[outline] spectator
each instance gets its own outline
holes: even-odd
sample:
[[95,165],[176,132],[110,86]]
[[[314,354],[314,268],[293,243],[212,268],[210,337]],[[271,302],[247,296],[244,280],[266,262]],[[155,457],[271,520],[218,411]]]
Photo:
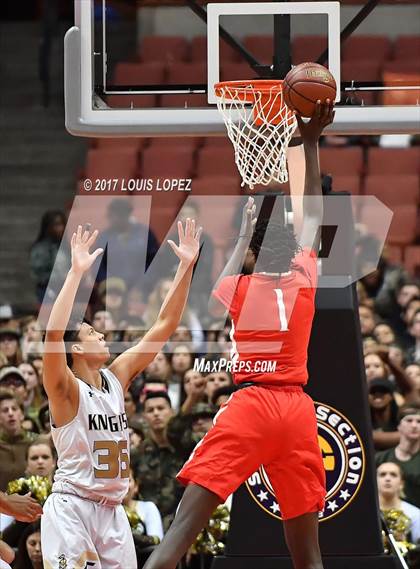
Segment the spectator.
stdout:
[[41,430],[42,433],[51,436],[51,428],[49,408],[48,402],[46,402],[40,409],[38,415],[38,422],[40,426]]
[[395,335],[391,327],[385,322],[380,322],[376,324],[376,325],[373,331],[373,336],[379,344],[386,345],[392,345],[395,341]]
[[399,418],[398,431],[400,435],[400,442],[393,448],[377,453],[376,458],[376,464],[379,466],[384,463],[392,462],[398,464],[404,474],[405,484],[405,492],[407,501],[420,508],[420,406],[417,402],[403,406],[399,411]]
[[370,306],[366,305],[359,305],[359,317],[360,321],[361,331],[363,337],[372,336],[376,324],[375,321],[375,315],[373,310]]
[[367,336],[363,338],[362,343],[363,347],[363,351],[365,355],[369,353],[376,352],[376,351],[379,347],[379,345],[373,336]]
[[374,446],[376,450],[391,448],[395,446],[399,443],[400,437],[398,430],[398,406],[393,396],[394,388],[391,382],[387,379],[372,379],[369,384],[369,396],[368,396],[372,422]]
[[185,324],[180,324],[176,329],[172,336],[171,335],[170,341],[174,343],[182,343],[187,345],[190,347],[192,340],[192,336],[191,332]]
[[177,345],[173,350],[169,357],[173,373],[173,377],[172,380],[180,384],[183,376],[186,371],[192,367],[195,359],[194,355],[188,345],[185,344],[181,345]]
[[226,359],[230,359],[230,354],[231,344],[229,335],[230,331],[230,326],[228,326],[222,321],[212,323],[209,330],[207,333],[207,356],[216,355],[220,357],[225,357]]
[[[42,303],[49,283],[47,299],[49,303],[54,300],[61,287],[70,267],[70,250],[66,241],[62,241],[64,235],[66,224],[66,217],[64,213],[60,211],[47,211],[42,218],[40,231],[38,236],[32,246],[30,254],[30,269],[36,285],[36,295],[39,302]],[[53,279],[49,282],[54,268]]]
[[134,286],[134,287],[130,289],[127,295],[127,299],[126,316],[130,317],[134,317],[142,319],[146,307],[145,302],[143,291],[138,288]]
[[144,405],[144,417],[148,426],[148,433],[138,452],[133,453],[132,460],[133,470],[142,490],[142,495],[145,500],[155,502],[163,518],[164,529],[167,530],[174,517],[176,509],[183,492],[182,488],[176,480],[176,476],[182,465],[182,459],[175,451],[167,438],[167,425],[173,413],[169,396],[164,392],[155,392],[147,395]]
[[396,335],[398,343],[405,349],[412,347],[413,341],[407,330],[407,326],[412,318],[411,313],[415,310],[417,299],[415,303],[412,301],[420,297],[420,287],[417,281],[407,281],[400,286],[397,290],[393,309],[391,315],[385,318],[388,323],[390,324]]
[[26,389],[27,395],[24,403],[25,411],[25,415],[37,421],[39,409],[46,399],[41,388],[37,371],[33,364],[28,362],[24,362],[17,367],[26,381]]
[[404,368],[405,362],[404,352],[400,346],[396,344],[392,344],[388,346],[388,355],[390,363],[402,369]]
[[42,333],[37,320],[36,316],[30,316],[21,320],[21,325],[23,333],[21,343],[22,356],[25,361],[27,360],[29,354],[36,353],[42,353],[43,349],[42,337]]
[[40,429],[38,423],[33,419],[32,418],[25,415],[25,416],[22,422],[22,426],[23,430],[37,434],[40,434]]
[[[146,328],[150,328],[156,320],[157,315],[171,285],[173,279],[167,278],[163,278],[158,281],[157,285],[149,297],[146,309],[143,316],[146,326]],[[202,326],[196,312],[187,305],[184,311],[182,320],[183,324],[190,332],[195,349],[201,345],[204,339],[204,335]]]
[[135,401],[132,393],[129,389],[125,393],[124,397],[125,411],[127,418],[128,422],[130,422],[136,415],[137,410],[136,407]]
[[402,469],[398,464],[391,462],[385,462],[377,467],[377,481],[379,496],[379,502],[380,508],[386,520],[391,519],[395,528],[390,528],[394,536],[397,541],[416,543],[420,538],[420,509],[413,505],[401,499],[404,492],[404,475]]
[[21,350],[19,345],[20,335],[19,331],[12,329],[0,329],[0,352],[2,352],[7,359],[8,365],[15,366],[19,365],[23,360]]
[[220,388],[233,385],[232,377],[230,373],[226,371],[221,371],[215,372],[209,374],[205,376],[206,382],[206,387],[205,391],[207,398],[209,402],[211,401],[215,391]]
[[35,523],[28,525],[23,532],[21,536],[14,566],[14,569],[43,569],[42,553],[41,548],[41,533],[40,522],[35,522]]
[[413,318],[416,311],[420,309],[420,296],[414,296],[409,301],[405,307],[402,314],[402,318],[406,327],[408,327]]
[[[33,476],[46,477],[52,484],[53,476],[56,466],[56,455],[55,450],[52,445],[49,438],[39,437],[28,446],[26,456],[26,464],[25,477],[28,478]],[[18,534],[21,528],[20,524],[12,526],[15,521],[15,516],[3,516],[1,529],[3,531],[10,526],[8,533],[8,538],[9,544],[14,544],[9,540],[13,539],[13,534]],[[33,495],[34,499],[37,496]]]
[[[1,492],[0,493],[0,520],[2,525],[4,517],[13,516],[21,522],[32,522],[40,517],[42,513],[42,508],[37,502],[37,501],[30,497],[29,492],[26,496],[21,496],[17,494],[7,495]],[[14,550],[7,544],[0,540],[0,569],[8,569],[9,566],[4,563],[2,565],[1,561],[12,563],[15,557]]]
[[[115,329],[115,323],[120,322],[125,312],[125,300],[127,289],[125,282],[121,278],[115,277],[111,277],[99,283],[98,290],[98,294],[101,306],[104,310],[100,310],[99,312],[107,312],[112,318],[112,322],[107,322],[106,318],[107,314],[103,315],[103,322],[99,321],[99,324],[104,326],[112,324],[112,329]],[[110,329],[104,328],[108,333]]]
[[160,392],[158,393],[164,392],[168,394],[168,385],[165,381],[161,380],[158,376],[151,375],[146,378],[143,384],[142,388],[139,395],[139,402],[141,406],[142,411],[146,399],[148,395],[153,393]]
[[145,562],[157,545],[163,538],[163,530],[162,519],[159,510],[153,502],[142,501],[139,497],[139,486],[136,480],[134,479],[132,470],[130,468],[130,483],[128,492],[123,502],[123,505],[130,523],[131,528],[136,549],[138,567],[142,568]]
[[[107,248],[108,257],[106,253],[103,259],[99,261],[99,269],[96,282],[101,282],[110,277],[117,277],[122,280],[128,291],[137,284],[139,277],[143,270],[143,252],[147,250],[146,263],[147,268],[158,249],[158,243],[154,234],[149,228],[135,221],[132,217],[133,208],[130,199],[117,198],[110,203],[107,211],[108,223],[108,228],[101,232],[96,244],[98,248]],[[148,291],[153,286],[151,278],[146,276],[145,286]],[[113,257],[110,263],[109,254]]]
[[221,387],[215,390],[212,397],[212,403],[215,408],[220,409],[221,406],[227,402],[236,390],[236,388],[233,384],[232,386],[227,386]]
[[202,373],[193,369],[195,368],[189,368],[184,374],[181,384],[181,393],[180,395],[181,411],[186,416],[196,404],[204,400],[205,394],[205,388],[206,382]]
[[37,370],[38,376],[41,385],[42,387],[43,375],[43,359],[42,355],[38,354],[31,354],[28,358],[28,362],[32,364],[35,368]]
[[172,368],[170,362],[169,356],[164,352],[160,351],[156,355],[153,361],[147,366],[145,371],[146,377],[152,376],[159,378],[164,381],[169,383],[172,379]]
[[55,450],[49,438],[40,436],[28,446],[27,453],[27,459],[26,474],[29,476],[36,476],[47,477],[52,483],[53,479],[53,475],[56,467],[56,459],[57,459]]
[[405,369],[406,374],[414,383],[416,387],[417,393],[420,397],[420,363],[415,363],[413,364],[409,364]]
[[[398,310],[396,303],[396,293],[404,282],[407,281],[408,276],[405,270],[400,266],[390,264],[388,260],[383,256],[381,256],[375,270],[361,279],[363,285],[368,296],[374,300],[375,312],[383,319],[389,322]],[[361,252],[362,263],[371,263],[376,264],[376,260],[378,255],[378,244],[373,242],[371,236],[366,236],[363,240]],[[365,271],[362,265],[361,270]]]
[[402,402],[417,401],[418,397],[415,387],[415,385],[405,373],[403,369],[392,361],[389,356],[389,349],[385,346],[379,346],[376,352],[366,354],[364,358],[365,365],[366,377],[369,383],[373,379],[391,379],[399,391],[396,394],[397,400]]
[[25,400],[27,399],[28,395],[25,378],[18,368],[10,366],[7,366],[0,369],[0,388],[4,389],[9,390],[14,393],[17,398],[24,404]]
[[129,316],[124,320],[119,323],[118,329],[122,331],[122,336],[121,341],[129,345],[125,348],[131,347],[132,344],[137,343],[143,338],[146,332],[144,322],[140,318],[133,316]]
[[143,527],[137,529],[137,537],[144,538],[141,540],[135,539],[136,546],[140,542],[143,546],[150,545],[157,545],[163,538],[163,528],[161,515],[157,507],[153,502],[149,502],[139,499],[140,494],[139,489],[139,484],[135,479],[132,471],[130,468],[130,481],[129,490],[123,502],[126,509],[135,512],[139,519],[139,524]]
[[184,461],[187,460],[196,446],[210,429],[213,424],[213,420],[216,413],[216,409],[207,403],[201,402],[195,405],[187,414],[181,412],[170,420],[168,426],[168,438],[173,446],[182,457]]
[[115,321],[110,311],[104,310],[99,310],[94,313],[92,321],[92,325],[96,330],[104,335],[107,342],[114,340]]
[[414,345],[407,352],[407,360],[411,363],[420,363],[420,309],[417,309],[409,323],[408,331],[414,340]]
[[11,391],[2,390],[0,393],[0,490],[5,491],[8,481],[23,476],[26,465],[26,452],[29,445],[37,436],[33,433],[25,432],[22,427],[23,416],[23,406]]

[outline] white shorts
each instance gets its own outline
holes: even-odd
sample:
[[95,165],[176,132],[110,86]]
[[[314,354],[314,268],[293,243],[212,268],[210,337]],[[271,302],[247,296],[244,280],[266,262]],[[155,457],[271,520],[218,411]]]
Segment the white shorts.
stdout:
[[121,505],[113,507],[106,506],[68,494],[52,493],[45,503],[41,520],[41,538],[44,569],[137,569],[137,559],[131,530],[126,513]]

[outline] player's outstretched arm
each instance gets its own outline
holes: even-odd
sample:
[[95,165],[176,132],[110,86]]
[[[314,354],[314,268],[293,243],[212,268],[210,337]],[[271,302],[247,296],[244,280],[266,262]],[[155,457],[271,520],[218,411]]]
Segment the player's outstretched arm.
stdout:
[[196,230],[195,221],[188,218],[183,228],[182,222],[178,222],[179,246],[169,240],[169,244],[179,259],[179,266],[169,291],[162,305],[156,322],[137,345],[127,350],[113,361],[109,368],[120,381],[124,389],[127,389],[131,381],[148,365],[174,332],[180,321],[185,307],[192,278],[193,268],[199,254],[199,240],[203,228]]
[[66,348],[63,340],[66,329],[69,322],[75,299],[81,280],[85,272],[89,270],[95,260],[104,250],[98,249],[93,253],[89,253],[89,249],[94,243],[98,234],[97,230],[91,234],[89,230],[82,230],[82,226],[78,226],[77,232],[73,234],[71,241],[71,254],[72,262],[70,270],[52,308],[46,329],[44,356],[44,374],[43,385],[50,399],[55,395],[63,396],[67,394],[67,390],[73,381],[73,375],[66,362]]
[[303,215],[301,236],[299,241],[302,247],[309,247],[318,252],[320,241],[320,233],[319,229],[322,224],[323,214],[323,206],[321,177],[319,165],[318,148],[318,144],[321,134],[325,127],[333,122],[334,118],[334,105],[328,98],[326,103],[322,104],[318,100],[313,116],[308,122],[304,122],[301,117],[297,116],[298,123],[304,146],[305,160],[306,167],[303,200]]
[[31,497],[30,493],[23,495],[14,494],[8,495],[0,491],[0,513],[6,514],[14,517],[19,521],[30,523],[36,521],[42,514],[42,508],[36,500]]
[[[228,276],[238,274],[238,271],[242,268],[249,246],[257,219],[255,216],[256,206],[254,202],[254,198],[249,197],[243,209],[242,220],[239,236],[235,247],[230,258],[216,282],[213,289],[216,290],[223,279]],[[209,300],[208,308],[211,315],[219,317],[226,313],[226,308],[216,297],[212,295]]]

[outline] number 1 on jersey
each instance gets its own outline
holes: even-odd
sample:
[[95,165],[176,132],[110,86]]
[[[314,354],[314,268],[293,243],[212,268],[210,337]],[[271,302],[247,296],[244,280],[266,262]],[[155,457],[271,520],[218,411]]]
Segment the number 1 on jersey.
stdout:
[[276,296],[277,303],[279,314],[280,327],[280,331],[288,331],[288,323],[287,319],[283,293],[282,289],[276,288],[278,289],[274,289]]

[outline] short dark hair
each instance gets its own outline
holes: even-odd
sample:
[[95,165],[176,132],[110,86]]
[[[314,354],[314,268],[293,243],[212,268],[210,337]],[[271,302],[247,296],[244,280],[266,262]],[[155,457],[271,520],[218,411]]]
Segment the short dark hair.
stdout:
[[40,433],[39,425],[37,423],[34,418],[31,417],[27,415],[26,414],[22,422],[29,421],[30,421],[32,426],[31,427],[29,430],[31,432],[39,435]]
[[211,399],[211,403],[216,406],[217,399],[222,396],[229,396],[229,397],[237,390],[236,386],[232,385],[227,385],[229,386],[224,386],[219,388],[215,390]]
[[143,387],[146,384],[159,384],[157,383],[168,385],[168,382],[164,379],[159,376],[160,375],[154,374],[149,374],[145,379],[143,383]]
[[3,401],[8,400],[13,400],[18,405],[20,409],[24,412],[24,407],[23,403],[20,399],[20,398],[16,396],[14,392],[8,389],[4,388],[0,388],[0,405]]
[[46,430],[46,424],[47,422],[51,422],[50,412],[48,403],[45,403],[44,405],[40,407],[38,414],[38,420],[40,424],[42,429]]
[[418,280],[412,279],[408,279],[410,280],[404,280],[397,285],[396,290],[396,295],[398,295],[405,286],[415,286],[420,289],[420,283]]
[[398,415],[398,422],[401,422],[406,416],[413,415],[420,415],[420,403],[413,401],[414,402],[404,404],[399,408]]
[[261,222],[257,222],[253,236],[250,243],[249,248],[257,259],[260,253],[268,253],[269,255],[260,268],[264,270],[270,269],[273,272],[287,272],[290,268],[293,259],[301,249],[292,226],[282,223],[278,223],[271,220],[264,220]]
[[169,396],[167,392],[162,391],[158,392],[151,392],[147,394],[143,404],[143,407],[145,407],[147,401],[155,399],[162,398],[166,400],[170,407],[171,408],[172,408],[172,404]]
[[66,345],[66,359],[68,367],[72,369],[73,361],[72,351],[67,349],[67,344],[72,344],[76,343],[80,341],[79,334],[82,324],[85,323],[91,325],[89,321],[85,319],[81,321],[70,321],[64,334],[63,340]]

